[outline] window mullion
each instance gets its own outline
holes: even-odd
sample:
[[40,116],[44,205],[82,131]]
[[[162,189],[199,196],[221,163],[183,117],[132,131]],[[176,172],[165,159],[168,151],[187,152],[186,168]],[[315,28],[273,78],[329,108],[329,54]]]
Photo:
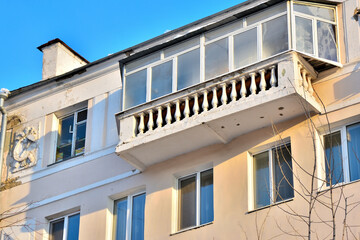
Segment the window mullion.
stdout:
[[272,150],[271,148],[268,152],[269,156],[269,188],[270,200],[270,204],[273,204],[275,202],[274,195],[274,189],[274,160],[272,156]]
[[132,211],[132,197],[128,196],[127,199],[127,210],[126,227],[126,238],[124,239],[130,240],[131,238],[131,229],[132,213],[131,215]]
[[152,68],[150,67],[148,67],[147,70],[146,88],[146,102],[150,101],[151,99],[151,90],[152,74],[151,75]]
[[200,200],[201,202],[200,196],[201,198],[200,189],[201,185],[200,184],[200,172],[197,172],[196,175],[196,224],[197,226],[200,225]]
[[260,61],[262,58],[262,25],[260,24],[258,24],[257,29],[257,51],[258,49],[257,54],[257,61]]
[[293,1],[289,1],[288,10],[289,8],[288,13],[291,16],[287,18],[289,19],[288,25],[290,28],[290,33],[292,33],[288,36],[291,36],[291,42],[290,40],[291,45],[289,45],[289,48],[292,49],[297,49],[296,44],[296,28],[295,15],[293,9]]
[[316,57],[319,57],[318,50],[318,44],[317,29],[317,22],[316,20],[312,18],[312,25],[313,37],[313,41],[314,53]]
[[350,182],[349,162],[348,152],[347,141],[347,131],[346,126],[343,126],[341,129],[341,138],[342,144],[341,142],[342,158],[342,163],[344,178],[344,182]]
[[64,217],[64,225],[63,236],[63,240],[67,240],[68,230],[68,216]]
[[75,156],[75,145],[76,141],[77,125],[77,118],[78,112],[75,112],[74,115],[73,130],[72,139],[71,152],[71,156]]
[[229,61],[228,65],[229,69],[230,72],[234,70],[234,37],[235,36],[232,35],[228,36],[228,51]]
[[178,56],[174,57],[173,62],[173,68],[172,79],[173,77],[172,82],[172,92],[176,92],[177,90],[177,57]]
[[200,82],[204,82],[205,78],[205,37],[203,33],[200,37]]

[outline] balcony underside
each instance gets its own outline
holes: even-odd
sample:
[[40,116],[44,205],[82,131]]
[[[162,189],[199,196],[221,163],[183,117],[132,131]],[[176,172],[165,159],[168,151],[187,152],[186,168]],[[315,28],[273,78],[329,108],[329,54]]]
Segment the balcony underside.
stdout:
[[194,116],[172,124],[151,132],[147,132],[139,136],[133,141],[120,144],[117,148],[117,154],[126,160],[137,168],[143,170],[147,167],[174,157],[214,144],[226,144],[235,138],[252,131],[288,120],[304,114],[304,109],[314,112],[318,112],[317,105],[313,105],[295,92],[290,89],[280,89],[276,88],[245,99],[245,101],[235,102],[222,106],[200,115]]

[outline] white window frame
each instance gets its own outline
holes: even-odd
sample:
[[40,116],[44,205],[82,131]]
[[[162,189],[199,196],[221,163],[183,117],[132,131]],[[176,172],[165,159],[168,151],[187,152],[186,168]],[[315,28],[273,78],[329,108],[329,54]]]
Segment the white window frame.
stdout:
[[126,235],[125,239],[127,240],[131,240],[132,222],[133,202],[133,198],[143,194],[145,194],[145,207],[146,205],[146,191],[139,191],[141,192],[136,192],[136,193],[121,197],[114,200],[113,209],[113,227],[112,238],[110,238],[116,240],[116,232],[117,218],[114,222],[116,211],[115,213],[116,202],[126,198],[127,202],[127,206],[126,223]]
[[[81,123],[86,123],[86,129],[88,126],[87,127],[88,117],[88,108],[86,107],[78,110],[74,111],[59,118],[58,119],[57,127],[58,131],[60,130],[59,127],[60,122],[64,119],[68,117],[73,115],[74,116],[73,129],[73,133],[71,147],[71,157],[67,159],[63,160],[56,161],[56,158],[57,152],[59,132],[57,134],[55,149],[55,152],[54,163],[62,162],[81,155],[84,155],[85,151],[86,143],[86,132],[85,135],[84,152],[77,154],[75,153],[76,137],[77,133],[77,129],[78,125],[83,124]],[[77,122],[78,114],[80,112],[85,111],[83,110],[87,110],[87,114],[86,119],[80,122]]]
[[[201,186],[201,173],[205,172],[209,170],[213,170],[213,181],[214,179],[214,169],[213,167],[209,167],[200,171],[193,172],[193,173],[182,176],[176,179],[176,223],[175,232],[180,232],[185,231],[189,229],[195,228],[199,226],[209,224],[209,223],[200,224],[200,220],[201,202],[201,192],[200,194]],[[186,228],[180,229],[179,227],[180,217],[180,211],[179,213],[180,205],[180,199],[179,201],[180,193],[180,181],[183,180],[187,179],[194,176],[196,176],[196,181],[195,179],[196,185],[196,222],[195,226],[193,226]],[[213,200],[214,198],[214,192],[213,194]],[[213,187],[214,185],[214,180],[213,182]],[[214,210],[214,205],[213,207],[213,212]]]
[[[63,219],[64,219],[63,236],[63,240],[65,240],[67,239],[68,231],[68,225],[69,217],[79,214],[79,218],[80,216],[81,218],[80,211],[79,211],[69,214],[53,219],[52,218],[50,222],[49,220],[49,228],[48,226],[49,232],[48,239],[50,240],[51,238],[51,232],[52,224],[57,221]],[[80,219],[79,221],[79,226],[80,224]]]
[[[286,199],[279,201],[275,201],[274,186],[274,174],[275,174],[274,170],[275,162],[272,156],[272,152],[274,149],[289,146],[291,152],[291,143],[289,139],[283,142],[278,144],[270,144],[248,152],[247,160],[248,166],[248,210],[251,211],[269,207],[270,206],[283,202],[290,200]],[[270,204],[265,206],[260,207],[256,207],[256,202],[255,204],[256,196],[255,198],[256,192],[256,188],[254,180],[255,176],[254,161],[254,156],[265,152],[268,152],[269,159],[268,163],[269,173],[269,182]]]

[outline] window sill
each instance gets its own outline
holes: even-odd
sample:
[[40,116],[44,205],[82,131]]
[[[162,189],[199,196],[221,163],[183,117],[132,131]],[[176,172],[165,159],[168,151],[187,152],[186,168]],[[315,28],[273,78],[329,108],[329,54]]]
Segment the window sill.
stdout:
[[248,211],[248,212],[245,213],[247,214],[251,214],[251,213],[266,209],[271,207],[276,206],[281,204],[290,202],[294,200],[294,198],[292,198],[282,201],[277,202],[263,207]]
[[[358,179],[353,181],[347,182],[341,182],[343,183],[334,184],[332,187],[332,189],[335,189],[347,186],[348,185],[354,184],[355,183],[359,183],[360,181],[360,179]],[[326,187],[322,187],[318,192],[319,193],[325,192],[330,190],[330,186],[324,186]]]
[[71,157],[64,160],[58,161],[47,165],[47,167],[49,167],[59,164],[63,162],[66,162],[80,157],[84,156],[84,153],[80,153],[82,154],[75,155]]
[[204,227],[210,225],[211,225],[213,224],[213,220],[212,222],[206,223],[201,225],[195,226],[180,230],[174,233],[170,234],[170,236],[176,235],[181,233],[193,230]]

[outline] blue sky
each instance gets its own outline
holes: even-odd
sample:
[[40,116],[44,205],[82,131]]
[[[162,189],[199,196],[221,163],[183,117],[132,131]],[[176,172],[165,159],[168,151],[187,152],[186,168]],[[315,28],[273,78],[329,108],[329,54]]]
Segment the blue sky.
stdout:
[[242,0],[227,0],[223,1],[215,0],[163,0],[153,1],[135,0],[89,1],[63,0],[59,1],[45,0],[0,0],[0,88],[4,87],[13,90],[36,82],[41,80],[42,62],[42,54],[37,47],[55,38],[59,38],[84,57],[91,62],[159,35],[168,30],[172,30],[242,2]]

